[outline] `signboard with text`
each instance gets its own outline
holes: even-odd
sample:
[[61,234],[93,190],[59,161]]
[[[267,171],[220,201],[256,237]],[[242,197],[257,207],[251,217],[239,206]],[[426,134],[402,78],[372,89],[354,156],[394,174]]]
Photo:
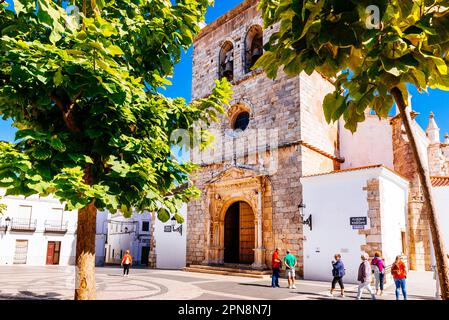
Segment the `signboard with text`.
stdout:
[[364,229],[367,224],[367,217],[350,217],[350,225],[353,227],[351,228],[357,230],[360,229]]

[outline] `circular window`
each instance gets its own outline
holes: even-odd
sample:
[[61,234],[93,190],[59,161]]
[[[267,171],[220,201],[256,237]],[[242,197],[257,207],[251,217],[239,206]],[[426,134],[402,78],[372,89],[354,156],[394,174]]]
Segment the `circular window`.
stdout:
[[235,121],[234,124],[234,130],[239,130],[244,131],[248,126],[249,122],[249,118],[250,116],[248,112],[242,112],[237,116]]

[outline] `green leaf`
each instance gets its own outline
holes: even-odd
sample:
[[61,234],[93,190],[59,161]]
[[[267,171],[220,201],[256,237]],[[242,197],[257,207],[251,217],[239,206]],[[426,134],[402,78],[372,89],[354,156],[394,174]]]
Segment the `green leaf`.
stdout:
[[164,208],[160,208],[158,211],[157,216],[160,221],[164,223],[165,223],[170,219],[170,215],[168,211]]
[[57,87],[61,85],[63,81],[64,78],[62,74],[61,69],[58,69],[53,78],[54,83]]
[[174,216],[174,217],[178,224],[183,224],[184,222],[184,217],[181,215],[177,213]]

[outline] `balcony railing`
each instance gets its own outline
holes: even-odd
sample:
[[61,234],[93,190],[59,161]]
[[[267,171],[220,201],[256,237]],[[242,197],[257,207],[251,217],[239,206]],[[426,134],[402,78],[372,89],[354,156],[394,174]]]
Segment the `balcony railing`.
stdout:
[[37,220],[26,219],[20,218],[12,218],[11,221],[11,231],[17,231],[34,232],[36,229]]
[[45,232],[48,233],[56,233],[63,234],[67,232],[68,226],[68,222],[62,223],[61,221],[55,220],[46,220],[45,223]]

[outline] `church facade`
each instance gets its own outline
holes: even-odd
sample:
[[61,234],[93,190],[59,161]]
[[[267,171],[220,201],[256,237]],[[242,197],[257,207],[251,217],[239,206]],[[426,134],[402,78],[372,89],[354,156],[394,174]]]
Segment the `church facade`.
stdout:
[[[348,133],[341,122],[327,124],[321,106],[325,95],[333,90],[332,84],[318,73],[288,77],[281,72],[275,80],[268,79],[261,70],[251,70],[254,64],[263,52],[262,46],[275,29],[262,30],[262,19],[257,9],[258,0],[247,0],[204,28],[194,42],[192,100],[208,96],[213,88],[215,79],[225,77],[231,82],[234,92],[232,100],[223,117],[208,129],[216,136],[212,147],[206,152],[193,152],[191,158],[201,166],[191,178],[202,193],[200,199],[188,203],[187,265],[236,265],[258,270],[270,268],[272,251],[276,248],[291,250],[299,259],[299,275],[304,275],[305,249],[310,234],[325,227],[312,218],[334,214],[313,211],[313,204],[305,202],[308,184],[304,179],[317,176],[330,176],[336,173],[355,175],[363,169],[381,166],[387,171],[377,172],[378,176],[391,182],[405,201],[393,204],[404,223],[398,223],[397,238],[407,248],[397,253],[407,255],[411,267],[417,269],[429,269],[431,264],[429,235],[426,225],[426,210],[422,208],[422,200],[410,150],[399,116],[380,121],[370,113],[355,135]],[[383,250],[382,241],[374,243],[372,239],[382,235],[382,220],[376,221],[375,212],[383,191],[372,174],[359,191],[365,194],[357,216],[366,216],[368,222],[364,229],[355,231],[362,241],[352,251],[373,253]],[[432,120],[426,133],[415,123],[423,150],[427,153],[432,176],[440,177],[440,183],[444,186],[449,175],[449,140],[441,144],[435,132],[436,127]],[[325,203],[328,190],[306,199]],[[351,202],[351,194],[344,192],[341,198]],[[334,242],[329,238],[322,238],[323,242]],[[336,244],[334,251],[342,249]]]

